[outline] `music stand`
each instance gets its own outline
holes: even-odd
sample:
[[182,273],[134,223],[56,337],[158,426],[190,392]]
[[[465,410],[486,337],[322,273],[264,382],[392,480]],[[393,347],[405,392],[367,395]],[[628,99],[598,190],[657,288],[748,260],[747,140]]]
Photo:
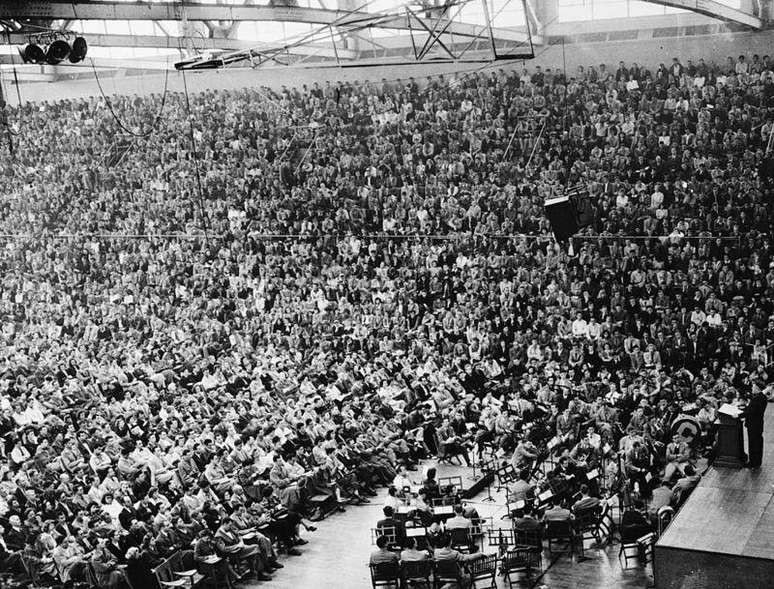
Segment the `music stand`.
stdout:
[[483,498],[481,502],[494,502],[495,500],[491,494],[491,485],[495,475],[495,471],[497,470],[497,464],[495,458],[485,459],[482,456],[481,471],[487,479],[487,497]]

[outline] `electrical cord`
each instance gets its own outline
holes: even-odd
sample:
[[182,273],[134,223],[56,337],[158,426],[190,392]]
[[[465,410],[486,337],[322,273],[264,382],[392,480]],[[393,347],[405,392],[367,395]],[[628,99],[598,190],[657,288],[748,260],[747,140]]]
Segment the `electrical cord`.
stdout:
[[90,58],[91,67],[101,95],[111,114],[122,131],[131,136],[139,138],[145,138],[150,136],[156,129],[157,124],[160,120],[164,110],[168,93],[169,67],[165,68],[165,80],[160,109],[153,122],[150,129],[144,133],[137,133],[126,127],[117,115],[109,98],[104,91],[93,60]]

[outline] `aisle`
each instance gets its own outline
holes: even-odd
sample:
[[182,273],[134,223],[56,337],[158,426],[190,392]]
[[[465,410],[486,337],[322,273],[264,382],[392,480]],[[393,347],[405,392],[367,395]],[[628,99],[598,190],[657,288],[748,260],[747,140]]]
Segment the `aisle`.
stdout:
[[369,556],[373,548],[370,542],[370,530],[382,516],[382,507],[387,494],[386,489],[379,489],[379,496],[371,498],[372,504],[360,506],[348,506],[346,513],[337,513],[323,521],[316,523],[317,531],[309,533],[304,531],[302,536],[310,542],[298,548],[303,552],[302,556],[292,557],[283,556],[279,559],[286,567],[275,573],[272,581],[245,585],[250,589],[264,587],[274,589],[316,589],[320,588],[365,589],[370,588],[370,574],[367,565]]
[[[273,581],[239,585],[247,589],[269,588],[277,589],[368,589],[371,585],[367,561],[373,549],[370,538],[370,530],[382,516],[382,509],[387,489],[380,489],[377,497],[372,498],[372,504],[356,507],[347,507],[347,512],[337,514],[317,524],[317,532],[303,534],[310,543],[300,548],[304,555],[297,557],[280,557],[285,568],[275,572]],[[649,566],[646,571],[640,566],[622,571],[618,557],[619,544],[613,544],[604,549],[586,548],[586,555],[590,559],[580,562],[566,555],[555,555],[552,559],[545,551],[544,560],[545,574],[530,581],[525,580],[513,586],[526,589],[536,589],[544,586],[551,589],[645,589],[652,580]],[[491,490],[496,502],[484,502],[486,491],[466,502],[476,507],[481,517],[493,517],[495,527],[510,527],[510,520],[500,520],[506,509],[504,493]],[[502,579],[498,578],[498,588],[504,587]],[[495,552],[486,546],[484,552]]]

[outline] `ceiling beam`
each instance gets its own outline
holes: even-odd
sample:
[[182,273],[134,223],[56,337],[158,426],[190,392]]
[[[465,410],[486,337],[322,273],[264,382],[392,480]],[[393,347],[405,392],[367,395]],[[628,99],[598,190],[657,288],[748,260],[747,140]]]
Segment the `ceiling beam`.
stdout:
[[754,14],[727,6],[715,0],[648,0],[649,2],[670,7],[687,10],[729,22],[740,24],[749,28],[757,30],[761,30],[765,28],[765,24],[763,20]]
[[[277,44],[265,43],[237,39],[167,36],[156,35],[85,34],[90,46],[101,47],[122,47],[172,49],[186,48],[189,40],[197,50],[203,51],[212,50],[220,50],[231,51],[248,49],[275,48]],[[336,58],[336,53],[331,46],[320,44],[310,44],[302,46],[293,47],[288,50],[290,54],[306,56],[314,55],[323,57]],[[30,34],[11,33],[11,44],[22,45],[27,44]],[[338,49],[339,58],[353,59],[357,56],[356,52],[344,49]],[[3,36],[1,40],[5,41],[7,37]]]
[[136,69],[162,71],[167,70],[172,71],[172,62],[168,63],[164,60],[133,58],[125,59],[96,57],[88,61],[75,64],[64,62],[58,65],[39,64],[25,64],[19,63],[19,57],[11,54],[0,54],[0,63],[3,71],[12,71],[16,68],[17,74],[35,72],[60,75],[68,74],[93,73],[95,68],[98,72],[119,69]]
[[[143,3],[138,2],[65,2],[56,0],[48,2],[39,1],[0,3],[0,19],[22,19],[31,18],[85,20],[180,20],[184,17],[190,21],[270,21],[293,22],[349,27],[367,23],[371,20],[375,21],[374,26],[385,29],[410,30],[408,17],[404,14],[386,14],[316,8],[244,5],[226,5],[201,4],[188,1]],[[447,33],[459,36],[476,37],[488,32],[484,27],[467,23],[454,22],[447,28]],[[492,28],[494,39],[525,43],[529,39],[526,33],[504,28]]]

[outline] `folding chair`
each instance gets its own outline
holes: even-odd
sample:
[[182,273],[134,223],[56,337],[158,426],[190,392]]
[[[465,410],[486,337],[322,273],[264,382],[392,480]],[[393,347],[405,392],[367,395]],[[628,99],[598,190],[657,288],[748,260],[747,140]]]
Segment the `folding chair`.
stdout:
[[534,566],[542,571],[543,533],[542,527],[534,530],[514,530],[515,548],[526,551],[530,559],[529,566],[530,570]]
[[653,561],[654,555],[654,551],[653,549],[656,541],[656,537],[655,533],[651,532],[637,539],[640,554],[642,558],[643,564],[647,564]]
[[487,531],[488,543],[489,547],[497,547],[500,554],[505,553],[508,549],[509,546],[513,546],[515,543],[514,530],[509,528],[498,528],[496,529],[492,528]]
[[457,587],[462,588],[462,571],[457,561],[447,560],[438,560],[434,562],[434,585],[435,589],[439,589],[449,583],[456,583]]
[[606,545],[610,543],[613,539],[614,520],[612,513],[612,509],[609,504],[605,504],[599,516],[599,521],[598,526],[600,534],[605,536]]
[[202,584],[209,589],[233,589],[226,561],[219,557],[214,557],[206,561],[200,561],[197,566],[199,572],[203,575]]
[[177,587],[189,589],[193,587],[203,580],[204,576],[197,569],[187,570],[183,570],[181,554],[178,550],[153,570],[160,587],[172,588]]
[[397,546],[397,534],[395,526],[385,526],[383,527],[371,528],[371,542],[374,546],[378,537],[386,536],[388,540],[388,549],[394,550]]
[[400,565],[398,561],[394,562],[369,564],[372,587],[374,589],[378,587],[392,587],[399,589],[400,585]]
[[596,508],[580,511],[576,515],[575,525],[582,552],[584,548],[584,542],[587,540],[595,540],[598,547],[601,546],[600,532],[599,527],[600,517],[602,513],[602,508],[600,506]]
[[468,529],[471,545],[476,544],[480,544],[482,551],[484,547],[484,539],[486,531],[493,527],[493,518],[479,518],[481,517],[472,519],[470,528]]
[[421,561],[407,561],[401,563],[401,575],[404,589],[431,589],[432,585],[431,577],[434,569],[434,563],[430,559]]
[[452,548],[461,552],[466,553],[470,552],[472,542],[467,528],[453,528],[449,530],[451,538],[451,548]]
[[[496,581],[498,558],[495,553],[469,563],[468,567],[471,577],[471,588],[478,589],[478,583],[489,582],[488,586],[492,589],[496,589]],[[486,585],[482,585],[484,588]]]
[[625,569],[629,568],[629,560],[639,561],[640,555],[640,548],[637,542],[625,542],[622,540],[618,556],[620,562],[622,556],[623,558],[623,568]]
[[575,542],[574,524],[570,521],[554,521],[550,520],[546,522],[545,537],[548,541],[549,554],[553,554],[553,546],[556,544],[562,544],[566,545],[565,550],[569,549],[570,553],[574,552]]
[[502,555],[500,572],[509,587],[513,588],[514,580],[511,576],[513,574],[524,573],[529,577],[531,573],[531,557],[529,548],[521,548],[517,547],[508,551]]

